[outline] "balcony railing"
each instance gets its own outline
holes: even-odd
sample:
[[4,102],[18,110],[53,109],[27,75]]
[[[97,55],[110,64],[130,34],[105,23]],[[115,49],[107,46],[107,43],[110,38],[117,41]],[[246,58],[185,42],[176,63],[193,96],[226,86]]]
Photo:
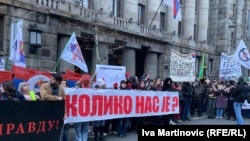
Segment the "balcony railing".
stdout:
[[57,9],[59,8],[59,0],[34,0],[34,4],[38,6],[50,8]]
[[38,7],[41,7],[49,9],[53,9],[59,13],[63,11],[63,13],[66,13],[70,15],[75,15],[81,17],[82,17],[85,22],[91,22],[95,21],[96,23],[101,22],[108,25],[109,26],[111,25],[125,31],[135,32],[134,33],[151,37],[160,39],[167,42],[174,42],[179,43],[183,45],[190,46],[195,46],[197,45],[193,42],[189,42],[188,38],[176,36],[171,33],[166,32],[159,29],[158,28],[150,27],[143,25],[138,24],[138,23],[123,19],[124,18],[115,17],[107,13],[101,13],[94,10],[85,8],[81,5],[76,5],[75,3],[64,1],[66,2],[62,2],[61,0],[33,0],[33,4]]
[[119,27],[127,29],[128,27],[129,22],[123,19],[118,17],[114,17],[114,25]]

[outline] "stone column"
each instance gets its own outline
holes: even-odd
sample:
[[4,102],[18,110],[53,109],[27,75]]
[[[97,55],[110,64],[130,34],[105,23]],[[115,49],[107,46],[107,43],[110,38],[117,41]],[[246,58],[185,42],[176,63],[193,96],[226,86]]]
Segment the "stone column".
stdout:
[[175,30],[176,33],[174,34],[178,34],[178,21],[173,18],[173,9],[171,7],[167,6],[167,12],[168,10],[167,15],[167,32],[169,32],[173,33]]
[[209,0],[204,0],[206,1],[198,1],[199,8],[198,11],[198,36],[197,40],[200,41],[208,40],[207,39],[207,34],[208,24],[208,20],[209,4]]
[[195,0],[185,0],[184,3],[184,14],[183,21],[184,27],[183,25],[184,29],[184,37],[185,37],[189,38],[191,35],[193,39],[194,35],[193,37],[194,33],[194,29],[195,17]]
[[[150,23],[152,28],[153,27],[154,27],[155,24],[157,29],[158,27],[159,29],[160,23],[160,8],[158,11],[157,10],[160,4],[161,4],[161,0],[148,0],[147,3],[147,15],[146,13],[147,17],[147,25],[150,26]],[[155,13],[157,15],[154,18]],[[151,23],[152,22],[152,25]],[[157,14],[156,13],[157,12]]]
[[134,74],[135,76],[135,66],[136,62],[135,49],[127,47],[123,50],[122,59],[122,66],[125,66],[126,67],[126,71],[130,73],[132,77]]
[[128,19],[132,18],[132,22],[139,22],[137,21],[138,19],[138,0],[125,0],[127,1],[123,1],[124,6],[123,7],[123,12],[124,10],[123,14],[123,18],[128,20]]
[[157,71],[158,65],[158,57],[157,53],[153,52],[147,52],[145,58],[144,74],[146,74],[150,72],[151,70],[150,78],[154,79],[155,78],[156,78],[158,74],[157,75],[158,69]]
[[[62,59],[60,59],[60,61],[58,65],[59,65],[57,68],[58,72],[64,72],[68,69],[69,70],[74,70],[74,65],[70,63],[65,61]],[[67,43],[70,37],[68,36],[62,36],[59,38],[58,47],[58,58],[59,58],[61,54],[65,47],[65,46]]]

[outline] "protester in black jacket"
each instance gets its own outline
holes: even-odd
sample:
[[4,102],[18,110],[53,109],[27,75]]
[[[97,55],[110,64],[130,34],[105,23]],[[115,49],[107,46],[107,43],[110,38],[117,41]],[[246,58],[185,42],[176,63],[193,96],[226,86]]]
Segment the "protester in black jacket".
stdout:
[[233,90],[231,94],[232,94],[233,98],[233,104],[236,117],[236,123],[237,125],[241,125],[244,124],[244,119],[243,119],[241,111],[242,111],[242,106],[244,101],[244,97],[243,99],[242,94],[246,93],[247,89],[246,85],[247,83],[245,82],[243,77],[239,77],[239,79],[235,89]]
[[[171,92],[176,91],[172,86],[172,79],[170,78],[166,78],[163,83],[162,91],[167,91]],[[163,124],[164,125],[169,125],[170,123],[171,118],[173,118],[173,114],[166,114],[168,115],[164,115],[162,116]]]

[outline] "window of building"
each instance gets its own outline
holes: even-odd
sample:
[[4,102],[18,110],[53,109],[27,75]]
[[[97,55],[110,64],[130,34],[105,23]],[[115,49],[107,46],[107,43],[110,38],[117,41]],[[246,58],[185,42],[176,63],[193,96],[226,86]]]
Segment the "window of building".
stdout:
[[198,12],[199,4],[199,0],[195,0],[195,11],[196,15]]
[[213,59],[209,59],[209,60],[208,64],[209,62],[208,67],[208,72],[209,74],[213,74]]
[[197,35],[198,29],[197,31],[197,26],[198,25],[194,24],[194,40],[197,41]]
[[160,14],[160,29],[164,31],[165,29],[165,14],[166,13],[162,12]]
[[236,6],[237,5],[233,4],[233,11],[232,16],[233,14],[233,19],[235,19],[236,10]]
[[3,39],[4,27],[4,17],[2,16],[0,16],[0,49],[2,52],[3,48],[3,41],[4,37]]
[[180,3],[181,5],[184,4],[184,0],[180,0]]
[[201,56],[196,56],[195,69],[196,74],[199,74],[200,66],[201,60]]
[[145,6],[141,4],[139,4],[138,7],[138,22],[139,24],[143,24],[144,26],[145,22]]
[[231,32],[231,47],[234,47],[234,32]]
[[90,0],[80,0],[80,6],[83,6],[85,8],[90,8],[91,10],[92,6],[91,8],[92,4],[92,1]]
[[123,17],[122,12],[123,11],[122,8],[122,1],[120,0],[113,0],[113,16],[117,17],[121,17],[122,18]]
[[182,24],[179,20],[178,25],[178,36],[181,36],[182,34],[182,30],[181,26],[182,28]]

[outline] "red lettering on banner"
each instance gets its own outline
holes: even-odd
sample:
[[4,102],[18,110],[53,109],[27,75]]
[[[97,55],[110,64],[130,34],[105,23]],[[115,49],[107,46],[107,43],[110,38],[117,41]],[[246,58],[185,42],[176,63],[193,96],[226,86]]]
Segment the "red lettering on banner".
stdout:
[[174,96],[176,97],[173,97],[172,101],[173,101],[172,107],[172,111],[175,111],[176,109],[177,107],[178,109],[179,101],[178,97]]
[[104,96],[104,100],[102,101],[104,101],[104,105],[103,110],[104,108],[103,115],[105,115],[113,114],[113,99],[114,101],[116,100],[112,98],[114,97],[112,96]]
[[103,101],[103,96],[101,95],[93,95],[92,100],[93,104],[92,102],[92,110],[90,115],[92,116],[96,116],[97,113],[99,115],[97,116],[102,116]]
[[12,134],[10,133],[13,129],[14,131],[15,125],[14,124],[7,124],[7,128],[6,135]]
[[136,113],[144,113],[144,96],[136,96]]
[[72,95],[72,99],[71,101],[70,96],[66,95],[66,106],[67,108],[66,109],[69,116],[70,110],[71,112],[72,117],[73,116],[77,116],[77,109],[76,105],[78,101],[77,99],[77,95]]
[[47,132],[45,130],[45,126],[46,122],[44,121],[40,121],[37,129],[38,129],[37,132],[38,135],[40,132],[45,132],[43,133]]
[[55,123],[54,119],[53,121],[48,121],[49,127],[48,131],[52,130],[53,126]]
[[159,105],[159,100],[158,96],[154,96],[153,99],[153,107],[152,105],[153,109],[153,112],[156,113],[159,111],[159,107],[158,103]]
[[56,129],[60,128],[59,127],[59,120],[56,120]]
[[17,130],[15,134],[25,133],[24,130],[22,123],[21,122],[18,126]]
[[133,108],[132,103],[133,105],[132,100],[133,102],[132,97],[128,96],[127,96],[124,97],[124,102],[123,107],[125,115],[126,114],[130,114],[132,111],[132,106]]
[[35,132],[36,128],[36,123],[34,122],[29,122],[28,125],[28,133]]
[[3,135],[3,131],[2,133],[3,129],[3,124],[0,124],[0,135]]
[[170,111],[169,106],[170,102],[169,104],[170,98],[169,96],[165,96],[164,98],[163,96],[163,100],[161,112],[169,112]]
[[152,112],[152,109],[150,108],[153,108],[151,104],[152,104],[151,101],[151,96],[146,96],[145,106],[145,110],[144,113]]
[[79,104],[78,102],[79,114],[81,116],[88,116],[90,113],[90,98],[87,94],[83,94],[85,95],[81,95],[79,98],[79,102],[78,100]]
[[123,96],[114,96],[114,108],[115,106],[114,110],[114,114],[123,114],[123,105],[122,107],[123,101]]

